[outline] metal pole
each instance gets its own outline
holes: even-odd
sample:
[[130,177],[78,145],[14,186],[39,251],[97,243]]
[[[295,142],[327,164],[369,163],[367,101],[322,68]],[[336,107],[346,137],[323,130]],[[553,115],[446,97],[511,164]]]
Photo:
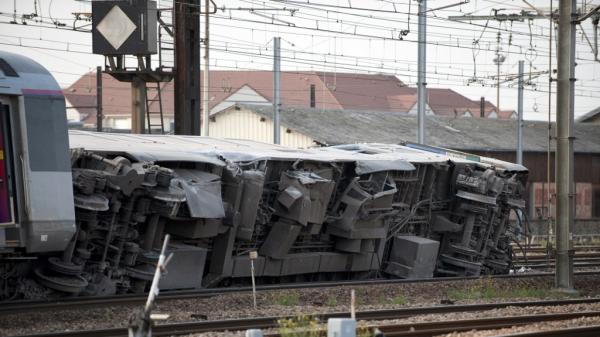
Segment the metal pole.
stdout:
[[257,308],[256,291],[255,272],[253,260],[252,259],[250,260],[251,264],[251,274],[252,280],[253,298],[253,307],[256,311]]
[[549,37],[549,56],[548,60],[549,64],[548,73],[549,78],[548,87],[548,128],[547,151],[547,184],[546,188],[547,212],[546,218],[547,222],[547,242],[546,246],[548,255],[549,256],[551,245],[550,238],[553,230],[552,225],[552,195],[550,191],[551,179],[551,153],[552,131],[551,117],[552,109],[552,85],[553,77],[552,79],[553,41],[553,28],[554,22],[553,4],[550,0]]
[[497,116],[500,116],[500,70],[501,66],[500,55],[500,44],[501,34],[499,31],[497,34],[497,48],[496,52],[497,70],[497,101],[496,110]]
[[209,136],[209,120],[210,116],[209,107],[209,78],[210,80],[209,71],[209,20],[210,4],[210,0],[205,0],[205,29],[204,44],[205,48],[204,53],[204,64],[203,87],[203,96],[202,100],[203,106],[203,136]]
[[143,134],[145,129],[145,111],[146,106],[145,102],[146,88],[146,83],[137,76],[135,76],[131,82],[132,94],[132,108],[131,129],[131,133],[136,134]]
[[249,254],[249,258],[251,265],[251,278],[252,282],[253,302],[253,307],[256,311],[257,307],[256,292],[255,271],[254,264],[254,260],[258,258],[258,252],[256,251],[250,251]]
[[201,114],[200,110],[201,104],[200,89],[199,85],[200,79],[200,28],[199,15],[201,2],[198,0],[173,0],[174,16],[174,57],[175,61],[174,72],[174,95],[177,99],[174,100],[174,118],[175,134],[190,135],[200,135]]
[[103,117],[102,86],[102,67],[97,65],[96,78],[96,94],[97,102],[96,106],[97,112],[97,131],[102,133],[103,129]]
[[426,82],[426,19],[427,11],[426,0],[420,0],[419,2],[418,31],[418,72],[417,95],[418,122],[417,141],[420,145],[425,143],[425,112],[427,99]]
[[356,301],[355,290],[353,289],[351,289],[351,298],[350,309],[351,317],[352,319],[356,319]]
[[151,286],[146,303],[144,309],[145,313],[149,313],[155,300],[159,293],[159,284],[160,278],[166,266],[170,259],[170,253],[168,258],[166,255],[168,248],[170,238],[169,234],[166,234],[164,239],[163,244],[156,267]]
[[[518,78],[518,107],[517,130],[517,145],[516,162],[521,165],[523,164],[523,103],[523,99],[524,83],[523,79],[524,67],[524,61],[520,60],[518,64],[519,77]],[[517,215],[520,219],[523,215],[521,210],[517,210]]]
[[523,164],[523,96],[524,86],[523,79],[524,65],[524,61],[520,60],[518,64],[519,75],[518,84],[518,111],[517,134],[517,149],[516,160],[518,164]]
[[273,82],[274,86],[274,99],[273,103],[274,123],[274,144],[280,144],[280,37],[274,37],[274,78]]
[[559,0],[559,19],[557,67],[557,93],[556,116],[557,137],[556,142],[556,230],[556,264],[555,287],[561,290],[568,291],[573,291],[572,258],[571,254],[570,225],[574,217],[573,192],[573,148],[572,129],[574,120],[573,109],[573,97],[575,24],[571,22],[575,19],[576,0]]
[[481,118],[485,118],[485,99],[486,98],[482,97],[480,99],[480,116]]

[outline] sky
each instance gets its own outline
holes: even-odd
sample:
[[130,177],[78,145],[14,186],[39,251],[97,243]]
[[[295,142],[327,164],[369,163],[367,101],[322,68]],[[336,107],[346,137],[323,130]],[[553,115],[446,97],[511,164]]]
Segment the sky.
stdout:
[[[408,85],[415,86],[417,81],[417,42],[418,2],[414,0],[215,0],[218,9],[210,21],[211,58],[209,63],[212,69],[272,70],[272,43],[274,35],[282,38],[282,71],[326,71],[338,73],[375,73],[392,74]],[[508,14],[534,10],[522,0],[427,0],[427,84],[433,88],[450,88],[472,99],[484,97],[496,105],[497,66],[494,62],[498,48],[505,59],[500,68],[500,109],[516,110],[518,60],[525,61],[524,119],[547,120],[550,106],[552,120],[554,116],[555,94],[549,100],[548,79],[550,44],[550,21],[546,18],[516,22],[485,20],[460,22],[449,20],[450,16]],[[103,64],[103,57],[91,53],[91,23],[82,20],[74,22],[74,13],[91,11],[91,1],[61,0],[37,0],[37,9],[33,0],[0,0],[0,49],[29,56],[49,69],[62,87],[67,87],[84,74]],[[594,60],[592,49],[586,38],[593,42],[592,22],[588,20],[578,27],[576,46],[577,51],[575,113],[576,117],[600,106],[600,63]],[[550,2],[545,0],[529,0],[531,5],[545,14],[549,11]],[[577,1],[581,12],[600,4],[600,0]],[[556,67],[556,34],[553,30],[552,63]],[[159,8],[170,8],[174,2],[168,0],[158,0]],[[216,82],[210,90],[226,90]],[[38,16],[23,20],[22,15],[34,13]],[[16,11],[17,24],[10,24]],[[165,20],[170,19],[170,12],[165,10]],[[558,7],[558,1],[553,1],[554,10]],[[163,55],[169,66],[169,55]],[[81,31],[73,31],[74,24]]]

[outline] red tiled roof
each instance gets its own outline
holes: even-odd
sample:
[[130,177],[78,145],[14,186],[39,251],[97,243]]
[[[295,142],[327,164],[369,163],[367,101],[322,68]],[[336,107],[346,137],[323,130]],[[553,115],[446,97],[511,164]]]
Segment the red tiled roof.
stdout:
[[[281,72],[281,101],[283,106],[294,107],[308,107],[310,103],[310,86],[315,85],[316,107],[324,109],[347,109],[407,113],[416,103],[416,88],[408,87],[395,76],[378,74],[335,73],[310,71],[302,72],[285,72]],[[269,101],[273,101],[273,76],[271,71],[227,71],[217,70],[211,72],[209,93],[211,97],[209,105],[211,109],[244,86],[248,86]],[[479,100],[471,100],[451,89],[428,88],[428,104],[436,115],[459,117],[467,110],[475,117],[479,117]],[[116,81],[111,75],[103,74],[103,103],[105,116],[130,115],[131,91],[129,83]],[[89,106],[95,104],[95,73],[90,73],[83,76],[63,92],[73,106]],[[174,107],[173,82],[162,83],[163,112],[165,116],[173,116]],[[95,123],[95,112],[89,109],[79,109],[80,114],[88,114],[83,123]],[[486,100],[485,107],[486,117],[497,108]],[[501,111],[497,118],[510,118],[512,111]]]

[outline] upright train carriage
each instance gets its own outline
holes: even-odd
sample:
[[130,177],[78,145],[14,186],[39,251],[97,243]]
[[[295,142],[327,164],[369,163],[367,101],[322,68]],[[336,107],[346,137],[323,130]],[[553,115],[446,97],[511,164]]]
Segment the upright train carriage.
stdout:
[[168,250],[173,254],[168,273],[161,280],[161,289],[190,289],[247,283],[250,276],[249,252],[256,251],[255,274],[260,283],[388,277],[414,278],[507,273],[511,265],[510,243],[520,228],[517,214],[524,207],[523,194],[527,170],[519,165],[416,144],[356,144],[301,150],[249,141],[187,136],[136,135],[67,131],[63,96],[52,76],[38,64],[21,56],[0,52],[0,284],[0,299],[57,297],[72,294],[97,296],[146,291],[152,276],[162,239],[168,232],[173,238]]

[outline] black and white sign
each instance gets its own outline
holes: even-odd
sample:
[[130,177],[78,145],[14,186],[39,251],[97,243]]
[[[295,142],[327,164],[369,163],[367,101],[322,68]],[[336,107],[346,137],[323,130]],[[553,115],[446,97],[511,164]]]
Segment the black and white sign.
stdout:
[[141,0],[110,0],[108,1],[92,1],[92,10],[93,53],[104,55],[142,55],[155,54],[157,49],[157,10],[155,1]]

